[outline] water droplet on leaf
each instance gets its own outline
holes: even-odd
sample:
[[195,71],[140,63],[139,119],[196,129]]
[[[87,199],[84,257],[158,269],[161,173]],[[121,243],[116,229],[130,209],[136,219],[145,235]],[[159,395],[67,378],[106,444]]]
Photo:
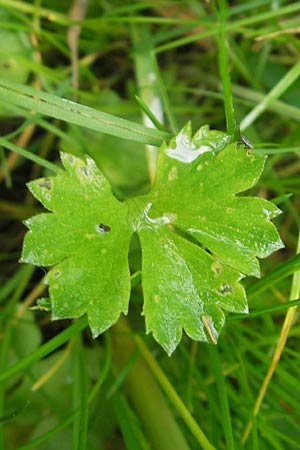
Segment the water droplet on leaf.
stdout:
[[174,222],[177,218],[177,214],[173,213],[168,213],[168,212],[163,214],[163,217],[167,219],[168,222],[164,222],[166,223],[170,223]]
[[177,179],[177,170],[176,166],[173,166],[170,171],[168,176],[168,180],[171,181]]

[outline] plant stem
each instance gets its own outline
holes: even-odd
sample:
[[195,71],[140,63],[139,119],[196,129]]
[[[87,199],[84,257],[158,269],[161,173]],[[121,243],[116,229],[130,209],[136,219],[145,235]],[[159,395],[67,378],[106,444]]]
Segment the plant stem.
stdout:
[[[137,358],[136,362],[131,366],[125,380],[127,391],[131,401],[137,412],[153,449],[158,450],[168,450],[173,449],[188,450],[189,447],[179,427],[174,418],[173,414],[168,405],[155,379],[149,370],[143,359]],[[119,367],[123,367],[136,349],[135,340],[132,336],[132,332],[128,326],[125,318],[120,318],[118,322],[113,329],[112,336],[113,355]]]
[[134,339],[143,357],[146,361],[155,377],[159,382],[166,393],[170,400],[174,405],[180,415],[198,442],[204,450],[215,450],[215,448],[209,441],[197,423],[188,410],[175,390],[148,349],[147,348],[141,338],[135,335]]
[[228,135],[234,135],[235,131],[235,123],[233,101],[228,62],[228,53],[227,48],[228,44],[225,30],[226,10],[224,1],[220,0],[219,2],[220,8],[220,22],[221,26],[217,41],[218,41],[218,54],[219,70],[221,78],[223,90],[224,103],[226,120],[227,130]]
[[[14,320],[14,316],[16,305],[20,299],[25,289],[34,270],[34,266],[27,266],[22,275],[23,275],[21,280],[14,293],[7,305],[4,311],[2,320],[5,320],[5,324],[2,329],[3,335],[0,350],[0,367],[6,367],[9,359],[9,352],[13,336]],[[0,383],[0,417],[4,416],[5,400],[5,387],[4,383]],[[3,423],[0,423],[0,449],[4,449]]]
[[[136,77],[139,90],[139,95],[145,103],[153,115],[157,118],[159,122],[163,123],[163,111],[160,98],[156,74],[156,66],[155,57],[151,45],[145,50],[143,43],[146,42],[151,42],[147,28],[143,28],[132,26],[132,37],[135,47],[134,56]],[[154,179],[156,170],[157,148],[146,144],[148,169],[150,181],[152,183]],[[145,126],[155,128],[153,123],[146,114],[143,114],[143,122]]]

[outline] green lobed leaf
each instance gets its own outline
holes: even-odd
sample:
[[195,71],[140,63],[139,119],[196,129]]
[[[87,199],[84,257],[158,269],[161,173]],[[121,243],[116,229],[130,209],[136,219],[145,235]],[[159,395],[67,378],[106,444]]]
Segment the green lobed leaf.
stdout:
[[57,176],[35,180],[28,184],[32,194],[51,212],[30,218],[25,222],[29,230],[25,237],[21,261],[44,266],[52,266],[45,279],[49,286],[53,319],[79,317],[87,313],[92,332],[95,337],[115,323],[121,313],[127,313],[130,294],[130,276],[128,264],[129,243],[133,233],[137,233],[140,239],[142,252],[142,280],[146,328],[170,355],[181,340],[183,330],[194,340],[216,343],[225,320],[224,311],[246,313],[248,309],[244,288],[239,281],[246,275],[260,276],[257,257],[265,257],[283,246],[277,231],[270,220],[281,212],[276,206],[262,198],[236,196],[255,185],[264,167],[265,157],[231,143],[224,133],[210,130],[205,125],[192,137],[190,123],[180,132],[170,143],[161,145],[158,159],[156,177],[150,193],[121,202],[113,194],[109,183],[89,156],[85,161],[65,153],[60,154],[65,170],[59,170]]

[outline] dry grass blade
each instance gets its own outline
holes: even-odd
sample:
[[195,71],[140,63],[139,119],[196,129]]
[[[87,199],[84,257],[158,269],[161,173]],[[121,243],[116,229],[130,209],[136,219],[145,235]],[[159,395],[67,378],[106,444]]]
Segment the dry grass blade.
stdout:
[[[253,410],[253,417],[257,416],[259,412],[270,382],[278,364],[285,346],[291,328],[294,322],[298,306],[293,307],[289,308],[286,314],[284,322],[281,330],[279,339],[273,355],[272,360],[269,367],[262,384],[257,397],[255,403]],[[300,271],[294,272],[290,296],[290,300],[295,300],[299,298],[300,292]],[[245,429],[244,433],[242,437],[242,444],[244,445],[247,440],[252,429],[253,423],[251,419],[247,425]],[[297,250],[298,255],[300,252],[300,234],[299,234]]]
[[[77,90],[79,86],[78,63],[78,42],[81,30],[81,26],[77,24],[69,27],[67,33],[67,40],[71,53],[72,77],[72,86],[75,92]],[[84,19],[88,6],[90,0],[74,0],[69,12],[69,18],[75,21],[79,21]],[[73,98],[75,101],[75,93],[74,94]]]

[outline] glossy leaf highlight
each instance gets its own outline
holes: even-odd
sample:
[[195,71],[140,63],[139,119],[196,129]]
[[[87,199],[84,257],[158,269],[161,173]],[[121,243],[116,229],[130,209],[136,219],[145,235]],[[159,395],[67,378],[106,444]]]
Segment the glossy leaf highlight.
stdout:
[[91,158],[87,157],[85,161],[65,153],[61,155],[64,168],[55,177],[43,178],[29,183],[30,192],[52,213],[41,214],[25,221],[29,231],[25,237],[21,261],[44,266],[52,266],[45,279],[49,286],[53,319],[87,316],[93,335],[97,336],[116,322],[121,313],[127,313],[130,294],[130,276],[128,264],[129,243],[133,232],[139,235],[142,251],[142,282],[146,328],[170,355],[180,341],[183,331],[194,340],[216,343],[225,320],[224,311],[243,313],[248,311],[245,293],[240,281],[245,275],[259,276],[258,257],[265,257],[282,246],[277,230],[270,220],[281,212],[278,208],[264,199],[237,195],[255,185],[264,167],[265,158],[253,152],[229,143],[228,138],[223,132],[209,130],[205,125],[192,137],[190,123],[169,143],[161,146],[157,163],[156,177],[150,193],[121,202],[113,195],[110,185]]

